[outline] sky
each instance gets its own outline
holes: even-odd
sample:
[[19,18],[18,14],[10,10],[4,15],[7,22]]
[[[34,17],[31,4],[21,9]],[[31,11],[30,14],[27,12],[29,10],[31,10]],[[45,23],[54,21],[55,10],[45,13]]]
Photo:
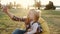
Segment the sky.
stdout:
[[49,1],[52,1],[53,2],[55,6],[60,6],[60,0],[41,0],[42,4],[46,5]]
[[[29,5],[33,5],[34,4],[34,0],[1,0],[1,3],[6,5],[8,3],[9,5],[9,1],[10,2],[14,3],[14,1],[18,4],[22,4],[20,5],[27,7]],[[36,1],[41,1],[41,4],[44,5],[48,4],[49,1],[52,1],[53,2],[55,6],[60,6],[60,0],[38,0]]]

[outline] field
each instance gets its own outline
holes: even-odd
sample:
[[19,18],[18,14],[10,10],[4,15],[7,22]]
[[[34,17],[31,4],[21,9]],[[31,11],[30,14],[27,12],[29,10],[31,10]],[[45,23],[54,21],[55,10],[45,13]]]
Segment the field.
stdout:
[[51,34],[60,34],[60,11],[52,10],[43,10],[42,13],[42,18],[44,18],[45,22],[46,20],[48,24],[50,29]]
[[[60,9],[59,11],[55,10],[42,10],[42,14],[41,14],[43,19],[47,22],[50,29],[51,34],[60,34]],[[3,10],[0,10],[0,34],[11,34],[13,31],[14,30],[17,28],[24,29],[25,28],[23,24],[24,24],[22,21],[22,23],[11,20],[6,14],[1,11]],[[22,17],[26,15],[28,11],[29,10],[21,9],[10,9],[10,12],[14,14],[15,16]]]

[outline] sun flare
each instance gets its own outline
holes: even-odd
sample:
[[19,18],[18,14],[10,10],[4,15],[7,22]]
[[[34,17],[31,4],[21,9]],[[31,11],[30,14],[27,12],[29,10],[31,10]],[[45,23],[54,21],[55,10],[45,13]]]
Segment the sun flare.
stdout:
[[[1,0],[1,3],[6,5],[7,3],[12,2],[12,3],[17,2],[15,3],[20,4],[24,7],[27,7],[33,5],[34,4],[34,0]],[[36,0],[37,1],[41,1],[41,4],[44,5],[48,4],[49,1],[53,1],[54,5],[59,5],[60,6],[59,2],[60,3],[59,1],[60,1],[60,0]],[[58,2],[58,3],[57,4],[57,2]]]

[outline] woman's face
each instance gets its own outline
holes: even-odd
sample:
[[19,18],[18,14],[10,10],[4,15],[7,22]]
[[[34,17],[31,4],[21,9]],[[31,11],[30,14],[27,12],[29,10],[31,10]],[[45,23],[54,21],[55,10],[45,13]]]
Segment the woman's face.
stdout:
[[28,15],[28,17],[30,20],[34,20],[35,19],[35,15],[31,10]]
[[25,22],[27,23],[25,24],[29,24],[30,22],[30,21],[34,19],[34,14],[31,12],[29,12],[27,16],[27,18]]
[[28,17],[29,19],[33,20],[34,18],[34,14],[31,12],[29,12]]

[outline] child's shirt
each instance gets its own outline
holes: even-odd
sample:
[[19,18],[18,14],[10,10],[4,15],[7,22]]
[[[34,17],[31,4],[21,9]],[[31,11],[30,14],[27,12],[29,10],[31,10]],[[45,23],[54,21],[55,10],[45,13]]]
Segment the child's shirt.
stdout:
[[[37,32],[37,29],[38,29],[38,23],[35,23],[32,21],[30,22],[30,29],[31,29],[31,31],[27,32],[27,34],[33,34]],[[34,24],[33,23],[34,23]],[[33,25],[32,24],[33,24]]]

